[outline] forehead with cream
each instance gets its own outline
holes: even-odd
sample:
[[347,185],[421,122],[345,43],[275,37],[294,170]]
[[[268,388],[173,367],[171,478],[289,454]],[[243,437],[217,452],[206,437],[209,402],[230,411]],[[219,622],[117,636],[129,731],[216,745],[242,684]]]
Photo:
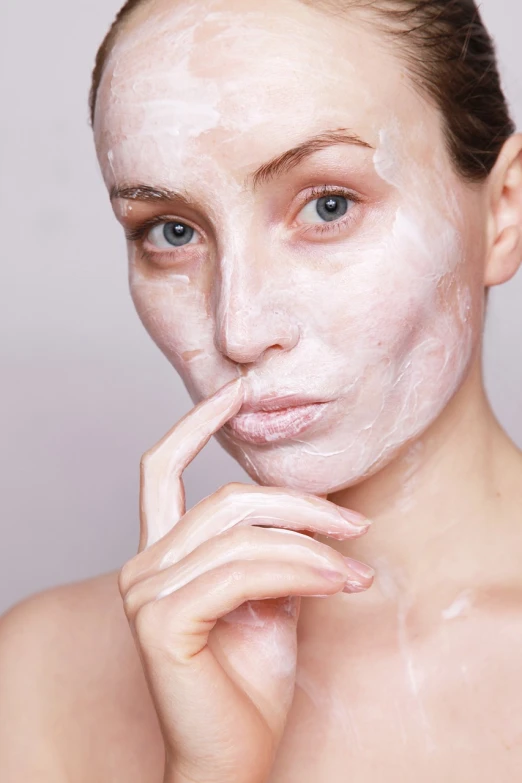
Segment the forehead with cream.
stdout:
[[[259,12],[257,2],[210,1],[178,5],[151,1],[145,15],[135,17],[116,43],[101,81],[94,129],[98,153],[107,188],[139,183],[182,191],[197,208],[199,217],[213,227],[214,240],[198,263],[159,273],[146,268],[134,246],[129,249],[131,290],[141,318],[154,339],[181,374],[194,400],[210,395],[240,370],[246,374],[249,398],[255,401],[268,393],[303,393],[336,401],[335,414],[323,432],[261,449],[236,443],[222,430],[218,438],[258,481],[327,493],[358,480],[428,425],[456,390],[470,359],[473,340],[472,287],[477,283],[464,264],[467,216],[462,212],[462,186],[448,160],[438,112],[415,91],[401,64],[364,27],[335,20],[293,0],[267,1]],[[285,206],[295,196],[293,180],[275,185],[268,198],[246,186],[249,175],[258,167],[316,133],[333,128],[350,129],[369,144],[324,150],[315,156],[328,172],[330,184],[368,183],[368,208],[358,230],[335,243],[282,241]],[[265,197],[273,204],[267,218],[259,206]],[[133,206],[115,204],[120,219]]]
[[[194,158],[211,151],[212,161],[239,180],[255,166],[302,139],[303,132],[312,133],[328,128],[351,127],[372,145],[377,145],[382,124],[399,109],[407,119],[426,116],[436,125],[438,115],[417,95],[399,62],[360,25],[340,22],[293,0],[264,3],[260,12],[257,3],[217,2],[184,3],[177,6],[158,2],[146,4],[146,18],[135,18],[117,40],[106,67],[98,95],[95,135],[106,182],[114,176],[127,176],[129,164],[135,177],[183,178],[183,186],[190,172],[176,170],[176,165],[182,168],[188,154],[192,165]],[[433,134],[407,132],[404,139],[413,154],[429,156],[433,147]]]

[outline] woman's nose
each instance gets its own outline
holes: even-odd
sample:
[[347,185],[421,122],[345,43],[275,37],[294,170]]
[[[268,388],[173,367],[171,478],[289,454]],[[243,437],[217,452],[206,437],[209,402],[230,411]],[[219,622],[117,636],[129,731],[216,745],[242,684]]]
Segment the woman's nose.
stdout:
[[227,280],[222,281],[221,290],[216,312],[215,340],[218,350],[229,359],[237,363],[257,363],[268,350],[274,348],[287,351],[291,350],[299,341],[300,331],[290,308],[291,290],[286,295],[280,284],[276,284],[269,270],[265,269],[266,281],[245,273],[231,274]]

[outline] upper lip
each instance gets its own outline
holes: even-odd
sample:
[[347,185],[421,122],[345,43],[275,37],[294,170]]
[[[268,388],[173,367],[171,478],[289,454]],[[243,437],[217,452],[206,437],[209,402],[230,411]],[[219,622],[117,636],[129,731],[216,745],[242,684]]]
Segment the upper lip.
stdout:
[[319,400],[295,394],[289,395],[268,397],[255,402],[244,402],[237,415],[254,412],[266,412],[280,410],[285,410],[289,408],[309,405],[324,402],[323,400]]

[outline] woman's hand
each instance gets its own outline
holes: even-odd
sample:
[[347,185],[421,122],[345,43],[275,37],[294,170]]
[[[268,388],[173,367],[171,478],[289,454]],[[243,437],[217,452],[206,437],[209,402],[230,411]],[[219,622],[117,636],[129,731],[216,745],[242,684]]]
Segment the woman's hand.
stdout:
[[242,380],[235,380],[192,410],[155,446],[142,457],[140,507],[141,530],[139,552],[122,569],[118,584],[161,726],[166,750],[166,781],[185,783],[262,783],[268,777],[292,701],[296,666],[296,629],[301,596],[332,595],[342,591],[361,591],[370,586],[374,575],[362,576],[356,569],[358,564],[296,529],[343,539],[361,536],[369,528],[363,518],[328,501],[287,489],[234,484],[224,486],[186,512],[181,473],[217,430],[242,407]]

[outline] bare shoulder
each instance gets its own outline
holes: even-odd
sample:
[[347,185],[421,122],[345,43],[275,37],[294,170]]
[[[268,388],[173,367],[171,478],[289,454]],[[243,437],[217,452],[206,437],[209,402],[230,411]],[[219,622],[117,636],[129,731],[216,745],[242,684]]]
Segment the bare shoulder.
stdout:
[[[0,618],[0,666],[5,674],[13,675],[15,669],[23,669],[24,677],[36,676],[44,671],[47,675],[55,673],[57,678],[40,683],[42,687],[53,688],[55,697],[60,689],[71,685],[75,678],[84,677],[86,667],[93,677],[100,665],[106,668],[108,663],[103,654],[109,645],[115,644],[120,652],[131,651],[132,640],[123,611],[117,585],[117,573],[111,574],[57,587],[33,595],[17,604]],[[10,672],[5,672],[5,667],[10,667]]]
[[50,589],[23,600],[0,618],[0,779],[6,783],[23,779],[54,780],[141,780],[126,769],[127,758],[148,739],[150,747],[157,747],[157,724],[138,654],[124,613],[117,581],[118,573],[114,573]]

